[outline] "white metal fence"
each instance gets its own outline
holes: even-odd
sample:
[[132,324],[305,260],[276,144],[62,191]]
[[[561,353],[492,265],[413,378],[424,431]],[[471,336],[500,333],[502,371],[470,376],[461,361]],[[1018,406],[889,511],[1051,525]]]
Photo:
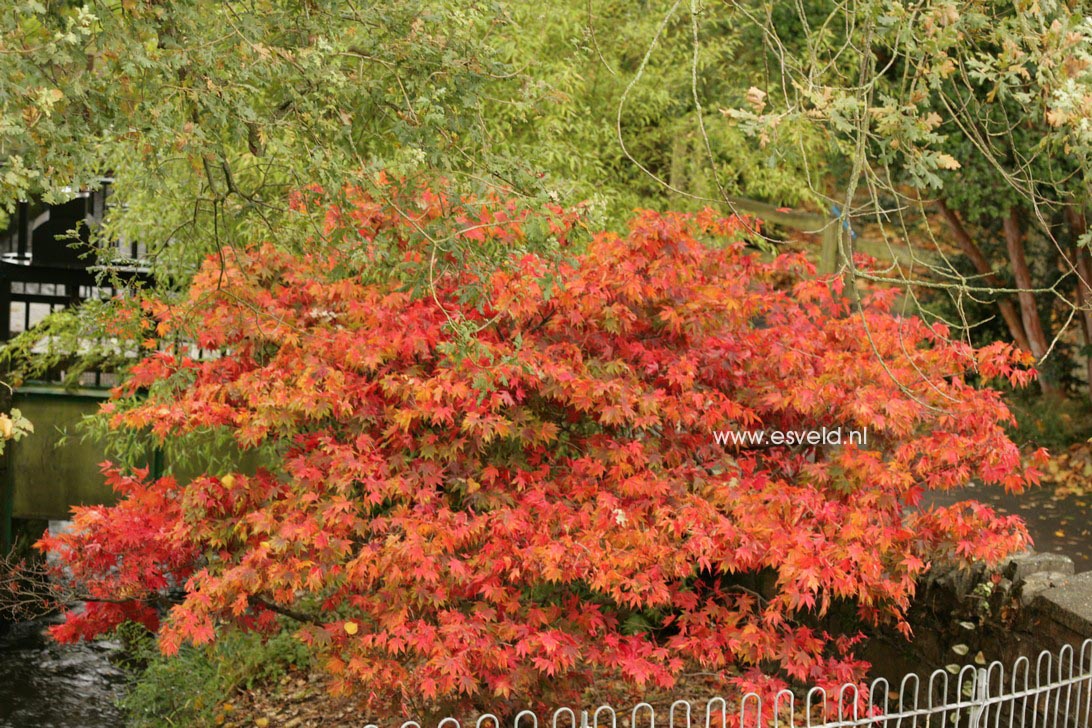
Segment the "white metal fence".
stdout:
[[[641,703],[624,712],[607,705],[587,710],[562,707],[545,716],[526,709],[507,721],[491,713],[467,722],[466,728],[630,728],[847,728],[861,726],[880,728],[1092,728],[1092,638],[1077,648],[1067,645],[1056,654],[1044,650],[1034,661],[1022,656],[1008,670],[1001,662],[936,670],[926,679],[911,673],[895,685],[880,677],[865,689],[849,684],[831,694],[818,687],[802,693],[785,690],[766,702],[751,692],[734,701],[717,696],[703,705],[680,699],[658,711],[649,703]],[[443,718],[435,728],[464,728],[463,724],[455,718]],[[433,728],[414,721],[405,721],[400,728]],[[364,728],[379,728],[373,723]]]

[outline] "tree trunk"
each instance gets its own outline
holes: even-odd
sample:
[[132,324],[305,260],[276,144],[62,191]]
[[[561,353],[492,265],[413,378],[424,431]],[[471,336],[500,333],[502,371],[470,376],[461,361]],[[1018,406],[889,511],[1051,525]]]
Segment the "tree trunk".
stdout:
[[[940,199],[938,205],[962,251],[972,263],[984,282],[993,287],[1004,288],[1004,283],[993,273],[993,269],[979,247],[974,242],[955,213]],[[996,303],[1013,339],[1017,346],[1025,351],[1032,351],[1021,317],[1012,301],[1002,297],[997,299]]]
[[[1015,281],[1023,326],[1028,338],[1030,349],[1037,362],[1041,362],[1049,347],[1038,311],[1035,295],[1032,291],[1033,283],[1025,255],[1024,242],[1024,233],[1018,211],[1013,207],[1003,221],[1003,226],[1007,249]],[[1043,393],[1052,392],[1057,388],[1040,376],[1040,385]]]
[[1076,301],[1079,309],[1084,348],[1083,354],[1086,361],[1086,373],[1090,398],[1092,398],[1092,262],[1086,249],[1077,245],[1077,241],[1087,231],[1087,222],[1084,214],[1069,207],[1067,215],[1073,246],[1073,258],[1071,262],[1077,278],[1076,285]]

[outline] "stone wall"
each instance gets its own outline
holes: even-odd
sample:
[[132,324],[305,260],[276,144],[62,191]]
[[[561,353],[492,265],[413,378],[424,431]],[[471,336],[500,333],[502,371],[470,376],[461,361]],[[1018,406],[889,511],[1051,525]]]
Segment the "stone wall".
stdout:
[[908,617],[915,634],[909,646],[903,640],[889,637],[886,641],[902,651],[905,662],[916,665],[914,671],[922,675],[947,666],[973,663],[984,665],[996,660],[1008,668],[1021,656],[1029,658],[1033,666],[1043,650],[1057,653],[1065,645],[1072,645],[1079,661],[1079,648],[1086,639],[1092,638],[1092,571],[1075,575],[1073,562],[1065,555],[1025,552],[1010,559],[997,570],[990,571],[982,567],[968,570],[936,569],[919,585],[919,591]]
[[[984,667],[997,660],[1005,667],[1003,675],[992,674],[991,681],[1000,677],[1006,685],[1012,685],[1012,668],[1022,656],[1030,661],[1021,668],[1018,685],[1027,677],[1029,686],[1034,687],[1039,656],[1045,650],[1056,656],[1065,645],[1073,646],[1073,675],[1080,671],[1081,644],[1092,636],[1092,571],[1075,575],[1073,562],[1064,555],[1027,552],[1011,558],[998,569],[934,569],[921,584],[908,618],[915,634],[909,643],[899,635],[883,634],[865,657],[874,663],[873,677],[886,677],[894,688],[909,673],[916,673],[924,687],[933,671],[946,669],[953,675],[964,665],[972,664]],[[1087,705],[1057,716],[1045,714],[1053,703],[1044,699],[1020,702],[1016,715],[1008,714],[1008,704],[1000,710],[1002,724],[1016,726],[1088,728],[1092,725],[1092,713]],[[1043,663],[1043,679],[1057,679],[1060,670],[1056,658]],[[1070,675],[1070,663],[1062,666],[1062,675]],[[946,702],[940,693],[932,698],[939,703]],[[1092,659],[1092,653],[1084,652],[1086,664]]]

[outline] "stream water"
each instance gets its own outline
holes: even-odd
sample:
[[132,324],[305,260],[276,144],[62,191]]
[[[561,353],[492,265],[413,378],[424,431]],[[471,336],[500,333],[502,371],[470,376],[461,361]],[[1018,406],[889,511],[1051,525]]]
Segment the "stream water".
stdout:
[[116,728],[124,725],[122,712],[115,706],[124,689],[125,674],[110,661],[111,654],[119,650],[121,645],[111,641],[100,641],[75,645],[54,644],[44,632],[49,623],[37,621],[13,625],[0,635],[0,728]]

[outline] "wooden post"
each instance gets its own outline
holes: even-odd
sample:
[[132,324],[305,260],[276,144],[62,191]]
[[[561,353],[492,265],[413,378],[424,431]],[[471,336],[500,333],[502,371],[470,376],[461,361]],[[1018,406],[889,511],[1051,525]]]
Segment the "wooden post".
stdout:
[[833,274],[838,268],[840,260],[840,227],[832,224],[827,227],[823,232],[821,253],[820,257],[819,270],[820,274]]

